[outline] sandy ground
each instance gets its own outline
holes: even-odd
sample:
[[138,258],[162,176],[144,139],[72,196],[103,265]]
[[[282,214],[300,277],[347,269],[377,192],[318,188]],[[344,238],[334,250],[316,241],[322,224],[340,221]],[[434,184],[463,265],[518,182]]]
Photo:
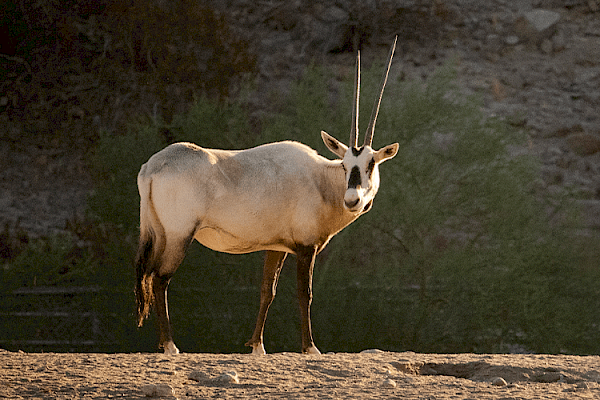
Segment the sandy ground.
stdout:
[[407,353],[377,352],[355,354],[341,353],[312,356],[290,353],[273,354],[261,357],[244,354],[182,354],[173,358],[159,354],[83,354],[29,353],[0,351],[0,398],[69,399],[142,398],[201,399],[205,398],[366,399],[390,398],[423,399],[600,399],[600,356],[510,355],[487,355],[465,354],[447,355]]

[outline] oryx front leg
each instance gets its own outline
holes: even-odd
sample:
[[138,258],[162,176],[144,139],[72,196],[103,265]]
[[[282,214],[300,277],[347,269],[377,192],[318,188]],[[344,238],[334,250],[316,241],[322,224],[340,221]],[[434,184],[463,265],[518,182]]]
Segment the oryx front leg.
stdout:
[[266,354],[263,342],[263,337],[264,327],[268,310],[275,296],[279,277],[287,252],[267,251],[265,257],[261,287],[260,300],[260,306],[255,329],[251,339],[245,345],[252,347],[252,354],[257,355],[262,355]]
[[308,354],[321,354],[314,344],[312,336],[312,332],[310,316],[310,308],[312,301],[312,280],[315,260],[317,252],[316,247],[310,246],[303,246],[298,248],[296,252],[297,258],[297,288],[300,311],[302,343],[302,352]]

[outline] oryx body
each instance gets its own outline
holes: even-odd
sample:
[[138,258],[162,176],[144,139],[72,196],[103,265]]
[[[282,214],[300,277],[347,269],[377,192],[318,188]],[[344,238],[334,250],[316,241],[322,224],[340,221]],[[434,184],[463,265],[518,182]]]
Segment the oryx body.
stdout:
[[[190,143],[176,143],[155,154],[142,167],[138,176],[138,186],[141,198],[140,219],[140,245],[136,259],[137,281],[138,321],[140,326],[154,303],[160,330],[160,345],[168,353],[175,354],[179,351],[173,343],[166,299],[168,283],[183,259],[187,248],[193,239],[216,251],[238,254],[266,250],[261,290],[260,309],[254,334],[247,345],[252,346],[254,354],[264,354],[263,333],[267,312],[275,294],[278,277],[287,254],[295,254],[297,258],[298,295],[300,304],[303,353],[319,353],[312,340],[310,321],[310,305],[312,298],[312,273],[316,256],[336,233],[369,210],[379,187],[378,164],[396,155],[399,145],[393,144],[376,151],[370,147],[379,101],[376,105],[364,146],[357,147],[358,125],[358,87],[360,83],[360,65],[358,57],[357,66],[354,118],[349,147],[324,132],[321,133],[325,144],[340,160],[328,160],[309,147],[296,142],[278,142],[238,151],[206,149]],[[394,43],[381,89],[382,94],[395,47]]]

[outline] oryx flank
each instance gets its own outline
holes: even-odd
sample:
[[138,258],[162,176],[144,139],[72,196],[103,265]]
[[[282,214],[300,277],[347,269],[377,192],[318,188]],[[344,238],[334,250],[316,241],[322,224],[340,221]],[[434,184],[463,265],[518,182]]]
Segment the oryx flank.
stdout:
[[312,297],[312,279],[315,257],[338,232],[369,210],[379,187],[379,164],[395,156],[399,147],[397,143],[375,150],[371,147],[376,120],[396,44],[394,40],[383,76],[379,97],[375,102],[363,146],[358,146],[358,130],[360,79],[360,51],[357,55],[352,124],[349,145],[345,145],[325,132],[321,132],[322,139],[329,150],[341,159],[332,161],[321,156],[314,150],[300,143],[288,141],[272,143],[240,151],[205,149],[190,143],[175,143],[152,156],[139,172],[138,185],[141,198],[140,219],[141,236],[136,259],[137,281],[136,287],[138,322],[140,327],[153,306],[156,312],[160,331],[159,345],[168,354],[177,354],[179,350],[173,342],[167,304],[167,287],[193,239],[215,251],[237,254],[266,250],[260,295],[260,307],[254,333],[246,345],[251,346],[253,354],[264,354],[263,331],[268,309],[275,295],[278,278],[286,256],[291,252],[297,256],[297,292],[300,306],[302,349],[304,353],[319,354],[311,333],[310,308]]

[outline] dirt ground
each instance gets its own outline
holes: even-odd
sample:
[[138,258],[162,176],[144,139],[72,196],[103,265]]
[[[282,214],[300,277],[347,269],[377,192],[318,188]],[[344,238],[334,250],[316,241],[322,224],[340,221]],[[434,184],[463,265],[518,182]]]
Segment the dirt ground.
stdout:
[[526,355],[427,354],[382,352],[374,350],[356,354],[341,353],[313,356],[291,353],[272,354],[261,357],[244,354],[183,354],[173,357],[156,354],[83,354],[31,353],[0,351],[0,398],[63,399],[130,398],[236,398],[240,399],[263,398],[375,399],[382,398],[429,399],[600,399],[600,356]]

